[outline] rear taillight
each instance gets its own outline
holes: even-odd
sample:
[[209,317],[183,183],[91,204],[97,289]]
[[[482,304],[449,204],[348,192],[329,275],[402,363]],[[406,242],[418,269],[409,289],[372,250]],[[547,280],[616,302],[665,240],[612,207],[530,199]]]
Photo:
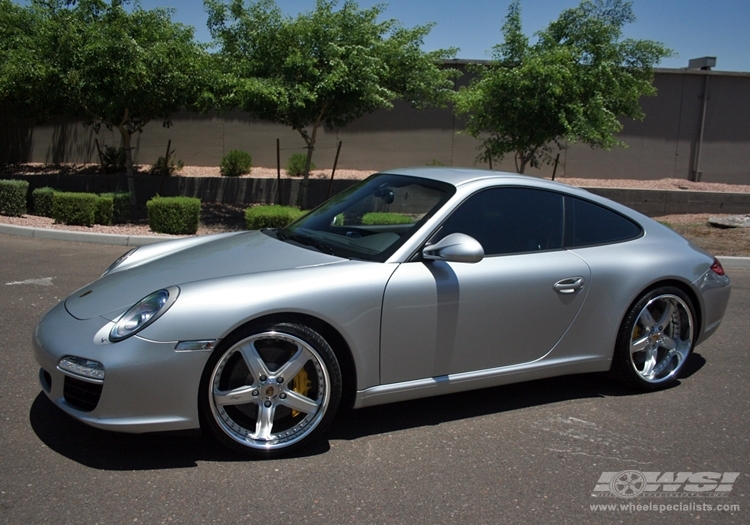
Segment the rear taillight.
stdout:
[[721,264],[718,260],[718,259],[714,258],[713,264],[710,268],[713,272],[720,276],[724,276],[725,272]]

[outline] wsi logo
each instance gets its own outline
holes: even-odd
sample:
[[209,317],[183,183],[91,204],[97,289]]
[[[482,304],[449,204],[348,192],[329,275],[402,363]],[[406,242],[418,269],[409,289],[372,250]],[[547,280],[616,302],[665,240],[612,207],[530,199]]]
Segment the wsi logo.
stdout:
[[635,470],[627,470],[619,472],[603,472],[600,477],[593,491],[592,497],[610,497],[631,498],[639,496],[658,497],[690,497],[703,496],[722,497],[728,495],[740,473],[736,472],[643,472]]

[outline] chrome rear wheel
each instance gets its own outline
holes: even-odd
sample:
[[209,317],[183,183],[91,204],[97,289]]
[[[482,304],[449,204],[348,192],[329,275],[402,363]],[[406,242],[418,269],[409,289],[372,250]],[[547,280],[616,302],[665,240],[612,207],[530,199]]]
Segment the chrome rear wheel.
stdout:
[[676,379],[693,349],[695,329],[695,315],[691,301],[680,289],[669,287],[664,287],[653,291],[640,298],[628,313],[621,327],[614,359],[613,368],[624,381],[643,389],[652,390],[665,387]]

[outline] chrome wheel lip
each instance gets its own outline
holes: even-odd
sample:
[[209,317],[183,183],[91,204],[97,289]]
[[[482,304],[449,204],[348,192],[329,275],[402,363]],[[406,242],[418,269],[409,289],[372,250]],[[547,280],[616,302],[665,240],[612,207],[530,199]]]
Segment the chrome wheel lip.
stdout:
[[[243,339],[232,345],[220,358],[212,371],[209,382],[209,405],[215,421],[225,434],[240,445],[254,449],[268,451],[285,448],[301,441],[311,434],[326,414],[331,395],[331,380],[326,366],[320,354],[308,343],[297,336],[273,330],[269,330]],[[217,400],[220,395],[217,386],[228,360],[243,347],[257,341],[270,339],[291,343],[297,346],[298,350],[309,355],[305,363],[312,361],[317,374],[318,388],[317,408],[292,427],[279,433],[271,433],[266,437],[257,437],[257,429],[244,428],[236,423]],[[264,405],[273,411],[294,393],[289,387],[292,377],[279,383],[279,373],[285,368],[286,362],[275,373],[268,371],[263,386],[256,377],[253,383],[255,389],[247,388],[260,392],[250,402],[258,405],[258,420],[264,417],[262,412]],[[261,391],[265,384],[266,390]],[[266,406],[270,401],[271,407]]]
[[[692,310],[682,297],[672,294],[661,294],[649,300],[638,315],[631,331],[629,353],[631,366],[640,379],[650,384],[660,384],[672,380],[682,368],[692,348],[694,335],[694,322]],[[650,308],[657,306],[659,302],[667,302],[671,311],[663,312],[660,319],[653,319]],[[644,352],[647,358],[640,369],[633,356]],[[670,370],[667,374],[662,375],[665,370]],[[644,333],[636,333],[640,329]],[[685,339],[682,334],[688,334]]]

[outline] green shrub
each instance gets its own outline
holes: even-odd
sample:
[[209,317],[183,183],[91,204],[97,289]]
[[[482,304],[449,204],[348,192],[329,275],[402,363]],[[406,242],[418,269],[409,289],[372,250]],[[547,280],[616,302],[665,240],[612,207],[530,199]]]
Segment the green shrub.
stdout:
[[105,173],[118,173],[124,171],[126,166],[126,157],[125,148],[122,147],[106,146],[105,147],[101,155],[102,167]]
[[18,180],[0,180],[0,214],[10,216],[20,216],[26,213],[27,196],[29,185],[28,181]]
[[245,214],[246,224],[248,230],[255,230],[263,228],[281,228],[286,226],[306,213],[295,207],[276,205],[263,205],[256,206],[246,209]]
[[232,150],[222,158],[220,166],[220,171],[223,176],[238,176],[251,173],[252,159],[250,154],[244,151],[238,150]]
[[34,214],[38,216],[53,217],[53,195],[58,191],[50,187],[40,187],[42,188],[37,188],[32,191],[32,199]]
[[195,234],[199,223],[201,202],[199,198],[181,197],[163,197],[157,196],[147,201],[147,207],[149,226],[154,232],[170,234]]
[[154,165],[152,165],[149,171],[150,175],[161,176],[170,176],[184,167],[184,163],[180,160],[175,163],[174,159],[171,155],[168,162],[164,157],[159,157]]
[[[300,176],[304,175],[305,167],[307,156],[308,155],[300,153],[296,153],[291,155],[287,162],[286,167],[286,171],[288,175],[293,176]],[[316,169],[315,164],[311,162],[310,167],[310,171]]]
[[410,224],[414,222],[413,218],[407,215],[398,213],[378,212],[371,212],[365,214],[362,218],[362,225],[387,225]]
[[96,204],[94,224],[105,225],[111,225],[113,216],[113,204],[114,200],[112,194],[102,194],[104,195],[99,195]]
[[112,224],[123,224],[129,222],[130,216],[130,192],[116,192],[114,193],[105,193],[100,195],[103,197],[112,197],[113,203],[112,220]]
[[97,203],[99,198],[96,194],[90,193],[64,192],[57,192],[53,194],[53,217],[56,223],[72,225],[77,225],[92,226],[95,222]]

